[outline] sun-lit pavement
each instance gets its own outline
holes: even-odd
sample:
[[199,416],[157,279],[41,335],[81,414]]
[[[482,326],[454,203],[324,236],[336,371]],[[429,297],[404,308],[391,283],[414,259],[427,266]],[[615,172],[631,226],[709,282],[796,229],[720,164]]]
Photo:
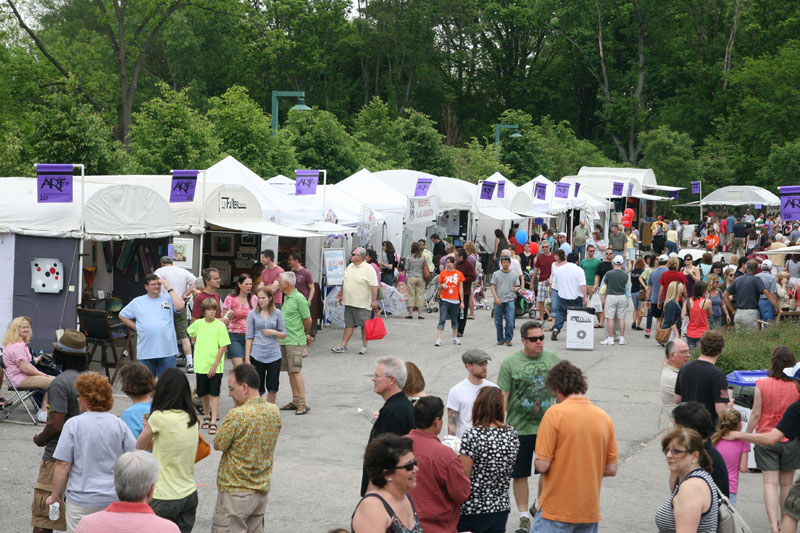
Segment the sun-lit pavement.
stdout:
[[[495,381],[502,359],[520,348],[518,329],[523,320],[518,318],[513,347],[496,346],[493,322],[488,311],[478,310],[476,320],[468,321],[462,347],[451,344],[446,331],[442,347],[435,347],[437,314],[426,315],[426,320],[387,319],[387,337],[371,344],[367,355],[357,355],[358,343],[352,344],[350,353],[336,355],[329,350],[341,340],[341,328],[326,328],[319,333],[304,368],[311,411],[302,417],[283,411],[283,427],[277,446],[266,520],[266,532],[325,532],[334,527],[349,527],[350,516],[359,498],[361,458],[369,431],[369,424],[357,411],[357,407],[377,411],[383,401],[370,390],[375,357],[393,355],[418,363],[425,377],[427,394],[446,398],[449,388],[465,376],[460,356],[467,348],[484,348],[492,357],[488,378]],[[642,338],[642,332],[628,332],[625,346],[600,346],[601,330],[595,330],[595,351],[566,351],[563,333],[557,342],[545,340],[545,347],[582,368],[589,381],[588,398],[611,415],[616,427],[621,462],[617,477],[604,480],[601,501],[603,517],[600,530],[625,532],[654,531],[653,515],[660,504],[668,497],[667,472],[659,441],[667,420],[661,409],[658,386],[663,351],[653,341]],[[4,532],[30,531],[30,507],[41,451],[30,439],[40,428],[2,423],[0,427],[0,444],[3,452],[0,461],[0,529]],[[209,531],[216,497],[216,471],[221,453],[215,452],[196,466],[196,474],[200,500],[195,531]],[[740,479],[739,508],[754,531],[764,530],[765,523],[760,474],[746,474]],[[280,406],[292,398],[285,373],[277,400]],[[119,391],[112,412],[119,413],[131,404]],[[513,503],[507,531],[513,531],[518,523]],[[227,397],[220,402],[223,415],[233,404]],[[536,478],[531,478],[531,494],[535,494]],[[18,411],[13,418],[23,420]]]

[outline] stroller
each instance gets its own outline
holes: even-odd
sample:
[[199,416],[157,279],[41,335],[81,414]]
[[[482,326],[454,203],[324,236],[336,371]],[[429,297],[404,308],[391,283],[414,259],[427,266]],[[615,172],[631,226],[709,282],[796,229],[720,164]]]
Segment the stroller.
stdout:
[[482,277],[479,277],[475,284],[472,297],[474,302],[475,309],[486,309],[490,307],[489,302],[486,297],[486,292],[484,284]]
[[438,302],[436,296],[436,290],[438,286],[438,279],[432,276],[432,279],[428,283],[425,290],[424,297],[425,309],[427,313],[438,312]]

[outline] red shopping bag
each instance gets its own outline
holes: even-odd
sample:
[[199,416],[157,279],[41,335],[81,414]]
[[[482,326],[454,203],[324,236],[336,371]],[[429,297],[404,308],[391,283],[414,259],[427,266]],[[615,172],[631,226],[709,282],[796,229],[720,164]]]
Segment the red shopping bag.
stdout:
[[364,328],[366,335],[366,339],[369,341],[379,340],[385,337],[386,333],[385,325],[383,319],[379,316],[366,320],[364,324]]

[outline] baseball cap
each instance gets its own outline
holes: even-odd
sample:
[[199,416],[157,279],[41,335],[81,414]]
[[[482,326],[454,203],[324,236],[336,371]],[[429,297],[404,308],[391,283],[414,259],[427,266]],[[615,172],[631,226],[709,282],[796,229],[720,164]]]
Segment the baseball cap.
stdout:
[[471,363],[478,363],[492,359],[485,351],[478,349],[470,349],[462,354],[462,361],[464,364]]
[[773,266],[773,262],[771,260],[767,259],[765,260],[763,260],[761,264],[762,269],[765,268],[770,268]]
[[618,264],[620,265],[624,264],[624,259],[623,257],[618,255],[614,257],[613,262],[614,264]]
[[670,259],[669,258],[667,255],[663,254],[658,257],[658,261],[661,262],[666,262]]
[[668,257],[669,260],[669,258],[678,257],[678,254],[674,252],[671,252]]
[[791,367],[784,368],[783,373],[792,379],[796,380],[800,380],[800,361]]
[[168,256],[162,256],[160,259],[160,263],[163,264],[173,264],[173,260],[172,257]]

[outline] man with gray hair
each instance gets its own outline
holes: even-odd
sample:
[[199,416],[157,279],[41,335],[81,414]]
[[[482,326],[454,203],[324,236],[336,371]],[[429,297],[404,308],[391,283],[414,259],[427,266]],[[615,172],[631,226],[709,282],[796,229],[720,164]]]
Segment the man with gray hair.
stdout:
[[665,359],[662,365],[660,384],[661,402],[669,414],[675,406],[674,394],[675,386],[679,370],[688,362],[691,353],[687,343],[679,339],[666,342],[665,349]]
[[341,289],[338,298],[344,307],[344,317],[345,327],[341,344],[330,349],[335,353],[343,353],[348,351],[347,345],[351,338],[355,327],[361,327],[362,346],[358,354],[365,354],[367,350],[367,341],[364,326],[365,321],[370,318],[372,312],[377,311],[377,296],[380,285],[374,268],[366,262],[366,251],[362,246],[353,250],[351,254],[351,261],[345,271]]
[[[729,310],[730,314],[734,315],[734,322],[737,328],[755,330],[759,316],[759,298],[763,294],[774,308],[776,315],[780,312],[777,301],[764,284],[755,274],[760,270],[758,263],[754,260],[748,260],[746,264],[746,274],[735,279],[724,291],[722,299]],[[736,309],[732,306],[730,295],[736,296]]]
[[301,372],[303,360],[306,353],[306,346],[313,344],[314,338],[309,335],[312,320],[309,303],[296,287],[296,277],[294,272],[282,272],[278,278],[280,289],[284,296],[283,305],[281,310],[286,331],[286,337],[280,340],[282,358],[281,363],[281,370],[288,373],[292,395],[292,401],[279,409],[284,410],[294,410],[296,415],[306,414],[310,409],[306,403],[304,378]]
[[[403,391],[407,378],[407,372],[404,360],[394,357],[376,359],[376,366],[372,379],[374,392],[382,397],[385,402],[373,424],[368,442],[379,435],[385,433],[392,433],[398,435],[407,435],[415,426],[413,406]],[[365,467],[362,474],[361,497],[367,492],[369,480]]]
[[77,526],[75,533],[126,533],[130,531],[143,531],[155,533],[177,533],[181,531],[175,523],[157,516],[148,504],[152,498],[159,471],[159,464],[153,454],[140,450],[123,453],[115,462],[114,471],[115,486],[119,501],[111,503],[105,510],[84,517]]

